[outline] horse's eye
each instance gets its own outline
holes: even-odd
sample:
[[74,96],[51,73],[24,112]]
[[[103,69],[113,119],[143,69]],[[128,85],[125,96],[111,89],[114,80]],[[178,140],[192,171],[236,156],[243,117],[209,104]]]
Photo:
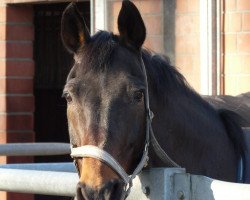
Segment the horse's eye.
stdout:
[[64,96],[64,97],[69,104],[72,100],[72,98],[70,94],[68,93],[66,93],[62,95]]
[[141,102],[143,100],[143,96],[144,96],[142,91],[137,91],[135,92],[134,93],[134,100],[137,102]]

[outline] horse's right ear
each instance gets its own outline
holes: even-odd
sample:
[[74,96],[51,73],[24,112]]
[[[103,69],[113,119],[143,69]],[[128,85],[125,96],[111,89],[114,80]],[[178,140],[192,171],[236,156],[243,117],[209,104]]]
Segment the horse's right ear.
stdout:
[[61,37],[65,47],[72,53],[76,53],[78,49],[90,40],[90,36],[89,31],[84,21],[77,8],[75,3],[70,3],[67,7],[63,13],[61,23]]

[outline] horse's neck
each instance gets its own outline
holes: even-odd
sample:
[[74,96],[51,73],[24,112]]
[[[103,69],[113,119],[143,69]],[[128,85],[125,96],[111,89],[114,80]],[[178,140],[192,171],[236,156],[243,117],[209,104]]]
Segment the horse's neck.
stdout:
[[180,95],[168,100],[167,104],[163,107],[159,106],[155,114],[155,118],[153,124],[153,128],[156,136],[163,149],[177,162],[181,162],[180,165],[188,165],[189,162],[193,160],[197,160],[201,157],[200,153],[204,151],[204,147],[208,149],[213,145],[213,140],[209,138],[206,138],[206,132],[210,131],[214,132],[220,129],[221,123],[214,122],[215,124],[211,125],[211,118],[217,117],[214,111],[201,101],[199,97],[191,95],[194,98],[188,97],[190,96],[180,94]]

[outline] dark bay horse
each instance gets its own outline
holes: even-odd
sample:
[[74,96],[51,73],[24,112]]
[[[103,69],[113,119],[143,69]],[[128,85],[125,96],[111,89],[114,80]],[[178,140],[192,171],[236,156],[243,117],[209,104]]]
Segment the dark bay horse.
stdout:
[[[74,155],[80,178],[77,188],[77,199],[109,199],[116,200],[124,198],[124,182],[121,174],[132,174],[142,162],[146,162],[145,149],[145,141],[148,131],[148,114],[151,109],[154,114],[152,122],[152,127],[156,139],[162,148],[174,162],[183,167],[190,173],[199,174],[226,181],[237,181],[237,163],[244,151],[244,145],[241,128],[234,119],[234,113],[224,110],[217,111],[199,96],[188,84],[183,76],[169,62],[165,57],[158,54],[154,55],[142,48],[146,35],[145,25],[137,8],[129,1],[123,1],[118,20],[119,35],[115,35],[109,32],[100,31],[91,37],[83,19],[80,15],[75,4],[70,4],[64,12],[62,19],[62,39],[65,46],[74,56],[74,64],[68,76],[63,95],[68,102],[67,111],[70,139],[73,148],[78,149],[83,146],[93,148],[84,156]],[[156,153],[149,140],[148,167],[168,167]],[[116,161],[115,165],[121,167],[124,172],[115,171],[110,163],[112,159]]]

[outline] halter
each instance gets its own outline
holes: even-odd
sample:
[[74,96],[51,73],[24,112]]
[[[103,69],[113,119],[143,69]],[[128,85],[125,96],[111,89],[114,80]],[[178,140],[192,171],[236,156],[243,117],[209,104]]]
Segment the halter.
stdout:
[[[142,157],[140,162],[132,174],[133,175],[128,175],[121,165],[107,152],[101,149],[96,146],[90,145],[86,145],[79,147],[71,148],[71,157],[75,159],[80,158],[89,157],[94,158],[106,163],[108,165],[122,178],[125,184],[124,191],[122,199],[125,199],[129,195],[132,185],[133,187],[132,181],[141,171],[147,164],[149,159],[148,154],[148,150],[150,142],[151,142],[153,148],[156,154],[163,162],[169,166],[176,167],[181,167],[173,161],[160,146],[154,135],[151,123],[154,115],[152,111],[150,110],[149,101],[148,83],[146,70],[142,56],[140,51],[140,62],[143,72],[146,85],[144,97],[145,98],[146,120],[146,129],[145,144]],[[79,168],[76,161],[74,160],[79,176],[80,176]]]

